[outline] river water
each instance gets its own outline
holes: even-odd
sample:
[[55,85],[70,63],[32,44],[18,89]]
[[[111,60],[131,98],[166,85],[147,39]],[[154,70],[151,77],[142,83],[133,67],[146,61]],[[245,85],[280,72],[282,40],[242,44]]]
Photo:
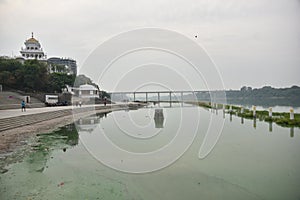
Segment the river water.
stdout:
[[[174,103],[172,108],[162,104],[136,110],[127,110],[92,116],[65,127],[55,132],[38,136],[38,143],[27,153],[23,153],[23,158],[17,163],[10,165],[7,172],[0,175],[0,199],[143,199],[147,200],[158,199],[254,199],[300,199],[300,156],[300,130],[280,127],[275,124],[271,125],[265,122],[248,120],[242,121],[240,117],[225,115],[224,125],[215,145],[206,157],[199,159],[199,150],[205,141],[210,125],[213,131],[215,126],[211,121],[215,120],[223,124],[223,112],[218,113],[202,108],[184,105],[184,108]],[[155,112],[158,108],[162,109],[163,117],[154,118]],[[115,146],[108,146],[106,140],[111,142]],[[114,152],[121,149],[126,150],[119,153]]]

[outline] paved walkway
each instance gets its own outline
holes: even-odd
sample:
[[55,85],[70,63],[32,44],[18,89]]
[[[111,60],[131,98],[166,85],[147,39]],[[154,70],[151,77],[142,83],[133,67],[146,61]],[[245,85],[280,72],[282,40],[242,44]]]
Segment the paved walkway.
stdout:
[[[51,107],[33,108],[26,108],[26,112],[22,112],[21,109],[16,109],[0,110],[0,119],[15,117],[26,115],[43,113],[55,111],[60,111],[64,110],[80,108],[78,105],[77,107],[72,105],[70,106],[63,106]],[[92,107],[98,108],[100,107],[104,107],[104,105],[102,104],[98,104],[96,105],[82,105],[81,108]],[[115,104],[111,104],[115,106],[129,104],[127,103],[122,102],[118,102]],[[130,102],[130,104],[134,104],[138,105],[140,103]],[[109,104],[107,106],[109,109],[110,104]]]
[[[43,113],[48,112],[63,110],[73,109],[74,108],[75,109],[80,107],[73,106],[57,106],[59,107],[52,107],[34,108],[26,108],[26,112],[22,112],[21,109],[14,109],[4,110],[0,110],[0,119],[8,118],[13,117],[21,116],[26,115]],[[105,105],[83,105],[82,108],[87,107],[102,107]]]

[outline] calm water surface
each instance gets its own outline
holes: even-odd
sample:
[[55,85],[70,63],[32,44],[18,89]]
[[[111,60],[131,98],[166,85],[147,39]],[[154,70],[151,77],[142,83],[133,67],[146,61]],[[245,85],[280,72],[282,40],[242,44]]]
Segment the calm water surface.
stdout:
[[[70,125],[56,132],[39,136],[39,144],[18,163],[9,166],[9,171],[0,175],[0,199],[143,199],[147,200],[158,199],[278,199],[300,199],[300,132],[298,128],[293,129],[280,127],[274,124],[270,127],[268,123],[257,121],[255,126],[253,121],[245,119],[243,125],[239,117],[226,115],[223,131],[216,145],[208,156],[202,160],[198,158],[199,149],[202,143],[211,118],[219,120],[223,118],[222,111],[217,114],[202,108],[186,106],[182,108],[175,104],[173,108],[163,107],[164,120],[154,120],[155,107],[144,108],[139,110],[121,111],[89,117],[77,123],[79,131],[77,132],[74,125]],[[98,161],[93,154],[103,146],[103,141],[97,141],[103,133],[115,144],[121,148],[133,152],[146,152],[153,151],[162,147],[178,134],[191,136],[194,130],[197,115],[199,120],[199,126],[195,139],[191,145],[176,162],[160,170],[149,173],[138,174],[126,173],[115,170]],[[120,161],[126,163],[126,157]]]

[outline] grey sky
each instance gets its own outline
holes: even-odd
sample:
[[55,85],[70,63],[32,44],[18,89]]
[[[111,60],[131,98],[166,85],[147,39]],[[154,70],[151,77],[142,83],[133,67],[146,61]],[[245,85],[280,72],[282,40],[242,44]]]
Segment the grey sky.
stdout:
[[243,85],[258,87],[268,84],[277,87],[291,86],[295,84],[300,85],[300,2],[296,0],[254,0],[250,1],[242,0],[187,0],[183,1],[175,0],[127,1],[123,0],[115,1],[108,0],[102,1],[80,1],[70,0],[66,1],[54,0],[49,1],[33,0],[0,0],[0,55],[19,54],[20,48],[33,31],[49,57],[54,56],[70,57],[76,59],[80,67],[89,54],[99,45],[112,36],[121,32],[144,27],[153,27],[164,28],[180,32],[203,46],[218,66],[226,88],[238,89]]

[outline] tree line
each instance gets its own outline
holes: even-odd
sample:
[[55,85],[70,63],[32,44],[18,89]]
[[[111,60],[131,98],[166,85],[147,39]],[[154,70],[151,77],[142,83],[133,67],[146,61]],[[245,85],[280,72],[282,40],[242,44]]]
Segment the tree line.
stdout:
[[[72,74],[68,74],[64,71],[49,73],[47,63],[36,60],[27,60],[22,63],[16,59],[12,59],[0,58],[0,83],[6,91],[8,89],[20,90],[25,92],[58,93],[62,92],[66,85],[78,87],[83,84],[90,84],[94,86],[99,89],[99,86],[96,84],[89,78],[83,75],[76,76]],[[104,96],[109,96],[108,94],[104,92]]]
[[65,87],[65,85],[72,85],[75,80],[75,75],[63,73],[56,72],[52,73],[48,73],[48,67],[46,63],[35,60],[26,60],[23,64],[19,61],[14,59],[10,59],[0,58],[0,84],[5,88],[14,89],[23,91],[28,92],[61,92],[61,89]]
[[299,99],[300,97],[300,87],[298,86],[294,86],[286,88],[274,88],[270,86],[265,86],[261,88],[256,88],[252,89],[251,87],[244,86],[239,90],[232,90],[226,91],[227,98],[244,98],[242,99],[251,98],[257,98],[255,99],[264,98],[272,98],[270,99],[279,98],[288,99],[295,98]]

